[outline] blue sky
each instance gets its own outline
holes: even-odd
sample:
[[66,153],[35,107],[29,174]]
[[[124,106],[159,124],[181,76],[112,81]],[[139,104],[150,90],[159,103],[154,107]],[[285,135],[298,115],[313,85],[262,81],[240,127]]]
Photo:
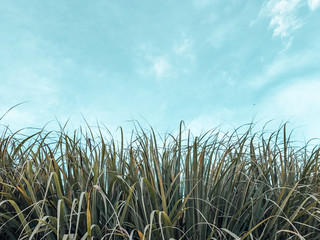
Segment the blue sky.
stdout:
[[220,125],[236,127],[252,121],[263,123],[273,119],[275,123],[289,120],[293,127],[301,130],[306,138],[320,137],[320,0],[272,0],[264,1],[214,0],[175,1],[171,0],[151,1],[144,0],[136,1],[78,1],[8,1],[0,0],[1,5],[0,12],[0,115],[17,103],[31,101],[12,110],[0,122],[14,130],[26,127],[41,127],[51,121],[47,127],[54,126],[56,118],[63,123],[70,117],[70,125],[76,128],[83,124],[81,113],[92,126],[98,121],[112,130],[128,124],[128,120],[139,120],[145,127],[149,124],[160,132],[171,131],[178,128],[180,120],[184,120],[188,127],[197,134]]

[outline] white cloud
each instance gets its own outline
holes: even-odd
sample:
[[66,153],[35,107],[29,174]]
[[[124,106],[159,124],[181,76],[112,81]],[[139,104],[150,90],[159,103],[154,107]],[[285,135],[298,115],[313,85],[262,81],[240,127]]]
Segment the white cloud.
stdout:
[[176,74],[187,74],[191,72],[196,66],[197,62],[196,61],[196,57],[193,46],[193,40],[189,38],[184,36],[181,40],[176,42],[173,46],[172,48],[173,54],[172,53],[174,64],[174,66],[177,71]]
[[[255,106],[243,106],[233,109],[218,109],[213,112],[203,114],[193,119],[187,124],[187,128],[195,135],[199,135],[213,128],[217,128],[223,132],[233,132],[235,128],[248,124],[252,121],[255,125],[254,132],[262,130],[267,122],[271,121],[267,126],[266,131],[277,131],[280,126],[287,121],[289,121],[289,131],[294,128],[294,140],[302,141],[320,137],[320,108],[318,103],[320,102],[320,73],[319,76],[311,79],[299,81],[284,88],[280,89],[273,94],[266,97],[262,102],[258,102]],[[239,131],[246,130],[246,125]],[[245,111],[246,116],[242,115]]]
[[180,37],[174,41],[173,45],[171,45],[166,49],[160,49],[159,47],[152,44],[143,44],[138,47],[137,52],[136,64],[136,69],[137,73],[143,76],[153,77],[155,76],[158,80],[170,77],[176,77],[182,74],[188,74],[195,68],[197,59],[195,53],[193,46],[194,41],[183,32]]
[[202,114],[188,122],[186,122],[187,124],[187,128],[190,129],[191,133],[196,136],[198,136],[210,130],[218,128],[220,130],[224,132],[232,132],[234,129],[234,127],[240,127],[237,125],[241,124],[236,118],[237,113],[234,111],[230,109],[226,108],[222,108],[214,111],[214,112]]
[[250,85],[255,88],[261,88],[266,84],[276,80],[283,75],[290,73],[293,69],[297,70],[309,67],[315,65],[315,60],[318,56],[317,51],[303,50],[292,54],[279,54],[270,64],[266,65],[264,71],[258,73],[257,77],[252,80],[249,84]]
[[169,70],[171,66],[166,57],[167,56],[160,56],[152,59],[153,65],[153,71],[158,78],[161,78],[167,75],[168,75]]
[[142,44],[139,48],[137,52],[137,57],[136,61],[137,65],[136,70],[140,75],[145,76],[156,76],[157,79],[159,79],[167,77],[173,75],[172,68],[172,64],[168,55],[169,54],[161,54],[161,51],[152,45],[148,45]]
[[[40,119],[36,119],[36,114],[33,112],[26,110],[22,109],[27,107],[26,106],[28,105],[23,104],[12,109],[4,116],[0,123],[0,125],[10,126],[9,127],[9,129],[14,132],[27,127],[34,127],[35,122]],[[0,109],[0,116],[1,116],[10,108],[6,109],[4,107]],[[37,126],[40,127],[42,126]]]
[[308,0],[308,4],[309,8],[313,11],[317,9],[320,5],[320,0]]
[[[25,101],[29,100],[34,101],[40,101],[45,98],[47,103],[57,97],[59,89],[58,83],[55,82],[56,77],[56,73],[48,67],[47,63],[42,63],[44,64],[39,67],[30,66],[26,67],[21,67],[10,70],[8,70],[5,76],[3,83],[3,90],[5,89],[7,90],[2,93],[1,98],[16,95],[15,99],[21,99],[21,101]],[[47,70],[47,72],[44,71]]]
[[265,100],[262,104],[263,113],[267,115],[270,118],[281,118],[285,120],[290,119],[290,123],[291,121],[295,127],[303,126],[302,130],[302,134],[308,139],[320,136],[320,127],[318,123],[320,122],[320,108],[318,103],[320,102],[320,76],[310,80],[305,80],[297,82],[285,88],[280,90],[273,95],[265,99]]
[[61,90],[58,80],[60,73],[59,65],[55,60],[48,57],[41,57],[41,61],[34,56],[34,61],[31,60],[23,62],[18,61],[10,68],[3,69],[0,79],[1,84],[0,91],[0,102],[4,103],[0,108],[0,115],[4,113],[6,110],[15,105],[22,102],[29,101],[28,103],[19,106],[8,113],[2,120],[0,124],[9,125],[11,129],[16,130],[26,127],[42,127],[49,121],[54,120],[54,114],[61,108],[59,99]]
[[266,17],[270,18],[269,27],[273,29],[273,36],[277,36],[286,37],[290,35],[291,33],[302,25],[302,21],[296,16],[297,9],[301,6],[301,0],[268,0],[263,6],[260,13],[260,17]]
[[315,81],[302,81],[288,87],[284,89],[277,94],[273,97],[273,101],[277,106],[282,113],[286,115],[299,116],[307,118],[311,115],[319,114],[320,118],[320,109],[318,105],[320,101],[320,84],[319,80]]
[[208,39],[207,39],[209,43],[210,44],[217,49],[218,49],[226,43],[226,41],[228,41],[234,39],[239,29],[234,26],[238,25],[236,23],[236,21],[230,21],[228,22],[223,23],[225,24],[216,25],[214,29],[212,29]]
[[191,43],[190,39],[186,38],[181,42],[179,43],[174,45],[173,48],[174,52],[178,55],[188,54],[188,53],[190,50],[192,46],[192,41]]

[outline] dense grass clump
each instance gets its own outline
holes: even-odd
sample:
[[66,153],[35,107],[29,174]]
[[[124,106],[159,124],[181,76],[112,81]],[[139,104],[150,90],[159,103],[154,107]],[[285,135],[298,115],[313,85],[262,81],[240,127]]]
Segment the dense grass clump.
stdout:
[[253,134],[250,126],[243,134],[224,134],[213,131],[198,137],[192,137],[190,133],[185,132],[182,124],[176,137],[170,134],[161,137],[152,130],[136,129],[129,142],[124,140],[122,129],[120,140],[116,141],[111,137],[106,138],[99,127],[95,135],[89,127],[86,133],[80,130],[70,135],[63,131],[46,133],[42,131],[27,137],[22,137],[17,133],[11,134],[8,130],[3,132],[0,139],[0,239],[178,239],[320,239],[319,145],[310,150],[310,145],[302,148],[295,147],[287,135],[285,125],[275,132],[269,134],[265,132]]

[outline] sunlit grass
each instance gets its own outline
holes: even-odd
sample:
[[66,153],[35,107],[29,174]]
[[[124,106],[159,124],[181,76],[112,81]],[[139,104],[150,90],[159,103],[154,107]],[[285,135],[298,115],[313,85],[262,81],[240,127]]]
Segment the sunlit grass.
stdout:
[[177,239],[320,239],[319,179],[319,145],[310,150],[305,146],[301,148],[293,146],[284,126],[270,135],[265,132],[253,134],[250,125],[245,133],[222,134],[214,131],[195,137],[185,131],[182,122],[176,137],[170,134],[159,136],[152,128],[148,131],[138,126],[127,144],[120,128],[120,140],[116,141],[111,137],[105,137],[100,128],[95,134],[89,127],[86,132],[80,130],[68,135],[63,131],[45,133],[44,130],[30,136],[24,137],[18,133],[2,132],[0,141],[0,239]]

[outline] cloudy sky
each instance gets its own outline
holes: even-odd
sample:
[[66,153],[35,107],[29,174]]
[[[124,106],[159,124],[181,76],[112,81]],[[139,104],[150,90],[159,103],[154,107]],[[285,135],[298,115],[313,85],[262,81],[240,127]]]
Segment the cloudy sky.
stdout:
[[222,125],[237,127],[253,120],[259,123],[289,121],[294,128],[300,129],[307,138],[320,136],[320,0],[268,0],[264,1],[214,0],[175,1],[171,0],[151,1],[147,0],[127,1],[122,0],[112,1],[74,1],[28,1],[20,0],[10,1],[0,0],[0,116],[17,103],[28,101],[12,110],[0,121],[0,125],[8,125],[13,130],[28,127],[54,126],[56,120],[63,122],[70,118],[70,125],[76,127],[83,124],[82,114],[92,126],[98,121],[111,129],[128,124],[128,120],[137,120],[145,126],[149,124],[162,133],[178,128],[180,120],[184,120],[187,126],[196,133]]

